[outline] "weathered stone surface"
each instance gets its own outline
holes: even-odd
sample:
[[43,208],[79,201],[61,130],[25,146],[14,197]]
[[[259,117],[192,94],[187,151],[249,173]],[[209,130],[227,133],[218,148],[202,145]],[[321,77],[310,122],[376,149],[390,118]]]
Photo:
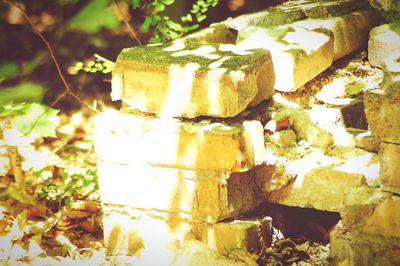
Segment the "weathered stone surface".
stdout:
[[247,121],[229,124],[204,121],[198,123],[181,121],[176,119],[163,119],[140,115],[126,114],[119,112],[108,112],[98,116],[95,121],[94,140],[96,152],[99,159],[122,164],[149,164],[190,169],[208,169],[238,171],[246,171],[265,161],[264,137],[263,128],[259,121]]
[[208,27],[188,35],[177,40],[178,43],[182,41],[192,43],[218,43],[235,44],[237,35],[237,33],[226,25],[222,23],[216,23],[218,24],[213,24]]
[[330,238],[331,242],[330,247],[330,255],[333,259],[333,263],[341,265],[349,265],[353,266],[362,265],[398,265],[400,262],[400,254],[398,251],[400,248],[400,238],[396,237],[383,237],[350,230],[339,223],[331,234]]
[[349,132],[350,133],[354,136],[355,141],[355,145],[357,148],[361,148],[367,151],[377,153],[379,150],[379,142],[376,137],[371,134],[371,132],[366,130],[350,129]]
[[264,218],[256,219],[239,219],[231,221],[222,221],[212,225],[208,225],[203,227],[199,226],[193,229],[196,238],[207,244],[209,247],[213,248],[222,254],[226,254],[235,249],[242,249],[252,253],[258,253],[264,248],[270,245],[272,240],[272,220],[269,216]]
[[379,172],[379,164],[375,154],[372,154],[360,149],[348,148],[348,152],[340,150],[340,155],[332,156],[326,156],[317,151],[294,161],[289,161],[286,166],[286,171],[297,178],[293,181],[280,189],[270,192],[267,196],[267,202],[276,203],[289,206],[306,207],[330,211],[339,211],[346,206],[355,204],[366,200],[371,197],[375,189],[368,185],[378,178]]
[[257,266],[258,264],[248,256],[247,256],[243,262],[243,258],[241,258],[237,261],[231,258],[226,257],[217,252],[198,241],[192,240],[186,243],[181,251],[177,255],[171,264],[171,266],[201,266],[205,265],[222,266]]
[[378,8],[388,11],[396,10],[400,11],[400,2],[399,2],[396,0],[369,0],[370,4],[375,7]]
[[275,76],[275,90],[286,92],[294,91],[298,89],[330,66],[333,60],[334,52],[334,39],[332,33],[328,31],[312,30],[308,30],[302,27],[291,25],[285,25],[272,28],[254,27],[248,27],[239,33],[237,45],[245,49],[252,49],[261,48],[268,49],[271,53]]
[[271,219],[267,217],[263,219],[245,220],[235,220],[210,224],[202,222],[192,222],[175,217],[161,218],[155,213],[147,213],[143,211],[136,211],[127,206],[119,205],[103,204],[104,214],[103,219],[105,244],[112,254],[128,254],[138,256],[138,260],[144,261],[155,260],[154,255],[160,255],[163,261],[171,260],[176,255],[182,252],[182,248],[189,239],[196,239],[201,241],[209,247],[215,250],[222,254],[226,254],[235,249],[241,249],[253,253],[257,252],[271,244]]
[[371,9],[366,9],[335,17],[329,17],[321,19],[311,19],[303,20],[293,23],[293,25],[306,28],[310,30],[321,29],[332,31],[334,38],[334,60],[338,59],[360,49],[365,46],[365,45],[368,40],[368,36],[370,29],[379,23],[379,18],[376,13],[376,12]]
[[374,28],[370,31],[368,45],[368,57],[371,65],[376,67],[385,68],[386,64],[386,60],[394,57],[396,53],[399,53],[400,49],[400,23],[392,23],[390,24],[385,24]]
[[137,260],[133,265],[169,265],[177,253],[186,238],[190,238],[192,224],[180,219],[171,219],[167,221],[156,216],[147,215],[142,212],[133,210],[127,206],[119,205],[103,204],[102,208],[104,213],[103,218],[104,242],[110,253],[114,255],[127,254],[136,256]]
[[154,113],[158,116],[171,117],[196,117],[201,115],[219,117],[232,117],[244,110],[250,104],[256,104],[271,97],[273,93],[274,75],[270,54],[267,50],[261,49],[249,51],[239,49],[235,45],[227,44],[202,44],[175,42],[176,43],[154,46],[143,46],[125,49],[119,55],[113,72],[112,85],[112,100],[121,100],[127,105],[138,109],[143,112]]
[[248,172],[236,173],[225,171],[201,170],[191,170],[139,165],[125,165],[106,162],[99,160],[98,165],[98,174],[101,200],[105,203],[128,205],[132,208],[149,211],[154,210],[166,217],[180,217],[195,221],[213,222],[243,214],[257,207],[264,200],[263,183],[266,177],[258,173],[256,168]]
[[389,143],[381,142],[379,150],[380,166],[380,182],[382,186],[382,189],[390,191],[397,193],[400,193],[400,144],[393,144]]
[[375,89],[377,90],[367,91],[364,96],[364,101],[365,111],[369,127],[373,135],[377,137],[381,141],[393,143],[400,144],[400,90],[396,93],[390,94],[380,89]]
[[398,0],[369,0],[371,6],[372,6],[378,10],[379,10],[382,15],[385,19],[385,21],[392,22],[400,22],[400,4]]
[[351,11],[368,6],[368,2],[364,0],[359,1],[351,0],[330,1],[298,0],[294,1],[288,1],[282,4],[268,8],[266,10],[250,14],[244,15],[222,22],[229,27],[237,30],[241,30],[248,26],[257,25],[255,26],[271,27],[290,23],[307,18],[317,18],[335,16],[351,12]]
[[400,238],[400,197],[396,196],[392,196],[387,198],[377,206],[375,207],[371,216],[366,219],[363,226],[362,231],[370,234],[386,236]]

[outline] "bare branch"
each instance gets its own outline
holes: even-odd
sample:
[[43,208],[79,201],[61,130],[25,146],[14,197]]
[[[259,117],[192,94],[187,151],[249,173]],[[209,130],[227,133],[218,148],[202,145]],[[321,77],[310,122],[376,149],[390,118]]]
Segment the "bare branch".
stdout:
[[117,0],[113,0],[113,1],[119,12],[125,24],[129,29],[133,38],[134,39],[135,39],[137,43],[141,46],[142,44],[141,42],[134,31],[131,26],[128,22],[119,6]]
[[24,9],[17,4],[9,0],[1,0],[4,2],[19,9],[22,13],[25,18],[29,23],[32,27],[33,31],[38,35],[45,44],[47,48],[56,67],[59,76],[65,88],[65,90],[56,100],[52,102],[50,106],[53,107],[67,94],[69,94],[72,96],[82,104],[84,105],[91,110],[97,113],[99,113],[98,111],[93,108],[72,91],[67,81],[66,80],[64,75],[57,60],[52,47],[45,37],[43,35],[38,29]]

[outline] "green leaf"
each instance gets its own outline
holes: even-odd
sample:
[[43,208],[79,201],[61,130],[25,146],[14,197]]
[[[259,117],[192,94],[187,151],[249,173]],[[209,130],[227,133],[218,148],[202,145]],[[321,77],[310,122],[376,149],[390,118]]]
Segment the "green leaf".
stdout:
[[0,64],[0,82],[4,79],[14,77],[18,74],[19,70],[19,66],[15,63],[2,63],[4,64]]
[[26,114],[18,116],[16,116],[13,120],[18,130],[23,134],[28,134],[32,131],[42,137],[55,137],[55,131],[57,120],[57,114],[59,111],[38,103],[28,104],[28,109]]
[[197,21],[200,22],[204,20],[204,18],[205,20],[207,16],[203,14],[197,13],[196,16]]
[[14,116],[26,114],[27,112],[27,103],[20,103],[16,104],[0,106],[0,117]]
[[147,31],[151,25],[153,21],[154,17],[152,16],[148,16],[150,17],[147,17],[142,26],[145,31]]
[[131,1],[132,3],[133,9],[137,9],[135,8],[139,7],[141,0],[133,0]]
[[187,26],[186,26],[183,28],[184,32],[188,32],[196,29],[199,27],[199,24],[193,24],[195,25]]
[[70,206],[72,201],[70,196],[66,196],[64,199],[64,202],[65,206],[68,206],[66,207]]
[[157,11],[157,12],[161,12],[165,10],[165,5],[161,3],[155,3],[155,7]]
[[181,17],[181,21],[184,23],[191,22],[193,21],[193,19],[190,13],[189,13],[186,15]]
[[109,8],[110,0],[94,0],[96,1],[91,1],[78,12],[69,22],[69,26],[73,29],[81,30],[90,33],[94,33],[99,31],[103,27],[110,29],[116,29],[120,24],[120,23],[117,17]]
[[41,102],[47,89],[41,85],[29,82],[25,82],[12,87],[5,88],[0,91],[0,106],[10,103],[27,102]]
[[161,0],[161,2],[165,5],[170,5],[174,3],[176,1],[174,0]]
[[171,20],[166,20],[166,23],[167,27],[175,31],[181,32],[183,29],[181,25]]

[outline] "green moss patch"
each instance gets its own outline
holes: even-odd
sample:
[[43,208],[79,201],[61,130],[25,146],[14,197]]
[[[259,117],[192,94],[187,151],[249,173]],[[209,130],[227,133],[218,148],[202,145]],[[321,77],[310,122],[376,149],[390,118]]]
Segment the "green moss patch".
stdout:
[[[139,62],[147,64],[152,64],[162,66],[176,64],[182,66],[193,63],[199,65],[199,70],[210,70],[210,64],[217,62],[218,60],[225,59],[218,68],[224,68],[228,70],[239,70],[246,66],[251,65],[260,57],[260,55],[268,53],[268,51],[263,49],[257,49],[246,51],[240,51],[237,53],[232,49],[221,49],[223,45],[215,44],[186,43],[183,49],[170,51],[171,44],[152,46],[141,46],[124,49],[120,54],[117,61],[130,61]],[[201,55],[196,53],[202,48],[209,48],[210,52]]]

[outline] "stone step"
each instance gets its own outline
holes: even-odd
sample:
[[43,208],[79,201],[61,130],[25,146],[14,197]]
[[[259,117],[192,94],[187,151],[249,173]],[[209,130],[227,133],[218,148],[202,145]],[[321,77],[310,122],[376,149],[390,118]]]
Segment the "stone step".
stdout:
[[334,55],[334,41],[333,34],[329,31],[313,30],[309,30],[302,27],[289,24],[272,28],[258,27],[248,27],[239,32],[237,42],[237,46],[247,49],[255,49],[257,48],[268,49],[271,53],[275,76],[274,90],[286,92],[295,91],[326,69],[332,64]]
[[241,173],[225,171],[205,170],[192,170],[141,165],[124,165],[98,160],[98,174],[100,190],[100,197],[103,203],[123,205],[127,205],[134,209],[141,210],[154,211],[165,217],[179,217],[190,220],[212,223],[247,213],[257,207],[264,199],[264,184],[269,172],[267,166],[259,166],[250,171]]
[[228,117],[234,116],[245,110],[249,104],[256,104],[271,97],[273,93],[274,75],[269,51],[261,49],[249,51],[238,49],[235,45],[223,44],[186,44],[182,42],[171,44],[142,46],[124,49],[118,57],[112,76],[112,100],[121,100],[126,104],[143,112],[147,112],[166,117],[186,117],[191,118],[199,116]]
[[265,162],[264,135],[261,123],[256,120],[221,123],[204,120],[197,123],[175,119],[165,119],[139,114],[129,114],[121,112],[106,112],[95,118],[94,125],[94,143],[96,152],[99,159],[122,164],[148,164],[189,169],[227,170],[232,172],[247,171]]
[[221,254],[227,254],[235,249],[241,249],[254,254],[259,252],[271,244],[272,232],[272,221],[270,217],[249,219],[238,219],[218,222],[213,224],[194,222],[174,217],[163,218],[154,214],[143,211],[134,210],[128,206],[123,205],[103,204],[104,216],[103,215],[104,233],[104,238],[105,244],[112,254],[125,254],[143,256],[150,255],[155,253],[172,258],[189,239],[196,239],[201,241],[211,248],[217,251]]

